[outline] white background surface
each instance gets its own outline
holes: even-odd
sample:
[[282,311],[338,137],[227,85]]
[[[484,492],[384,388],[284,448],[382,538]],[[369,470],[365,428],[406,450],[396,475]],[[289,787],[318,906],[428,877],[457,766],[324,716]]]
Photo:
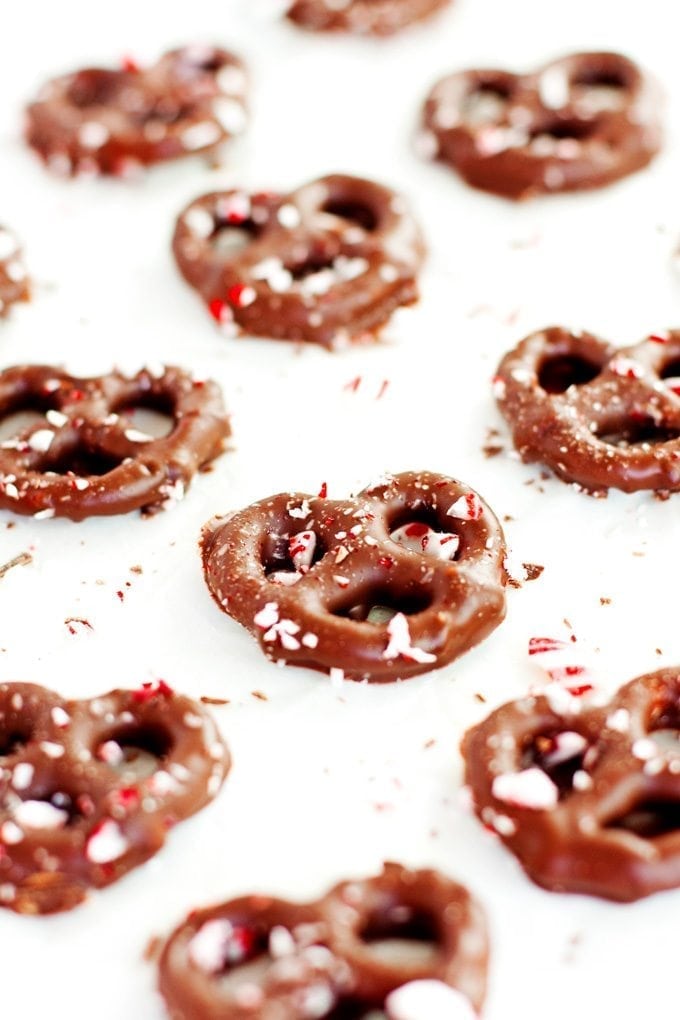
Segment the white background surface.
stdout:
[[[503,350],[533,328],[557,322],[593,329],[623,344],[679,322],[680,294],[669,263],[679,226],[677,180],[680,140],[673,128],[680,88],[672,3],[574,0],[564,7],[538,0],[459,0],[437,20],[388,42],[310,36],[279,21],[269,0],[42,4],[13,4],[0,41],[0,219],[20,233],[35,282],[35,300],[0,326],[0,365],[53,359],[80,373],[165,359],[219,379],[233,417],[234,447],[171,514],[73,523],[0,518],[0,563],[28,548],[35,560],[0,579],[0,680],[33,680],[78,697],[159,677],[188,694],[230,698],[216,714],[235,757],[234,771],[214,805],[176,830],[157,858],[71,914],[47,920],[0,913],[4,1009],[10,1016],[161,1020],[154,969],[141,959],[150,936],[166,932],[192,907],[253,890],[314,897],[338,878],[373,871],[385,857],[438,868],[467,882],[488,910],[494,947],[485,1020],[678,1016],[670,975],[676,970],[679,891],[626,907],[542,892],[523,876],[513,858],[459,806],[461,732],[490,707],[526,690],[541,674],[525,655],[530,635],[564,636],[567,616],[607,690],[658,665],[680,663],[675,584],[679,529],[677,496],[663,504],[646,495],[593,500],[556,481],[527,484],[540,473],[504,456],[487,461],[481,453],[487,427],[500,425],[487,383]],[[423,469],[447,472],[475,486],[508,522],[507,535],[517,559],[546,565],[542,578],[509,595],[508,620],[485,645],[442,671],[397,686],[332,688],[323,675],[271,666],[245,632],[216,610],[203,583],[195,544],[206,518],[283,489],[317,492],[322,481],[340,498],[386,470]],[[174,269],[168,247],[174,216],[196,194],[224,185],[283,190],[330,171],[363,173],[406,191],[421,220],[431,248],[419,305],[396,316],[381,345],[333,355],[312,347],[222,338]],[[650,170],[602,193],[544,200],[518,207],[471,191],[444,169],[419,162],[409,144],[419,103],[436,77],[458,68],[488,63],[526,69],[575,48],[620,48],[655,71],[669,96],[667,148]],[[217,172],[195,159],[154,170],[141,184],[53,180],[19,141],[21,107],[47,75],[129,54],[142,60],[194,39],[224,44],[248,59],[254,79],[251,128]],[[70,635],[63,619],[87,616],[94,630]],[[342,387],[359,374],[363,380],[356,394]],[[374,398],[385,378],[391,383],[380,402]]]

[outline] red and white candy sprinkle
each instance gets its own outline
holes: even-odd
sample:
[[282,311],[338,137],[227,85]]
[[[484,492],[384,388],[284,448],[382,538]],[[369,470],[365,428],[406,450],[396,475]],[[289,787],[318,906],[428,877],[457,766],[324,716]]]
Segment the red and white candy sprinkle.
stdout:
[[390,538],[398,544],[411,551],[425,554],[437,559],[446,561],[455,559],[460,543],[459,535],[436,532],[427,525],[419,522],[414,522],[402,526],[391,533]]
[[87,842],[86,851],[86,856],[92,863],[99,864],[109,863],[122,857],[129,848],[129,843],[116,822],[111,819],[106,819],[97,826]]
[[389,636],[388,644],[383,653],[383,658],[389,661],[401,657],[408,661],[426,664],[436,662],[436,656],[412,644],[407,618],[403,613],[398,613],[387,623],[387,632]]

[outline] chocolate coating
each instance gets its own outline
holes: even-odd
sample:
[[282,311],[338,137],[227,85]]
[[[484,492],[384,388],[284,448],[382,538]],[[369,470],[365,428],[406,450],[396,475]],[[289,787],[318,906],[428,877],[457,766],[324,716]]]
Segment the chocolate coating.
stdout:
[[435,871],[410,871],[396,864],[387,864],[381,875],[364,881],[342,883],[318,902],[301,905],[261,896],[246,897],[193,913],[169,936],[159,963],[159,986],[172,1020],[358,1020],[383,1008],[385,997],[418,974],[456,989],[480,1008],[485,991],[488,945],[484,913],[465,888]]
[[595,493],[613,487],[629,492],[647,489],[680,490],[680,330],[653,335],[633,347],[618,348],[588,333],[573,333],[561,327],[552,327],[527,337],[501,360],[494,383],[499,407],[512,428],[513,442],[525,461],[538,461],[551,467],[562,480],[574,482]]
[[155,854],[162,846],[171,827],[199,810],[216,795],[229,769],[229,756],[211,719],[199,704],[173,692],[163,682],[133,691],[117,690],[91,700],[65,701],[51,690],[31,684],[9,683],[0,685],[0,877],[2,906],[22,914],[46,914],[71,909],[85,898],[89,889],[106,886]]
[[29,300],[30,294],[27,272],[23,263],[22,252],[18,241],[12,231],[5,227],[0,226],[0,318],[7,316],[12,305],[18,302]]
[[663,138],[659,119],[660,93],[655,83],[627,58],[615,53],[579,53],[554,61],[532,74],[518,75],[498,69],[461,71],[442,80],[432,89],[425,103],[423,121],[437,159],[450,165],[472,186],[511,199],[523,199],[542,194],[601,187],[645,167],[658,152]]
[[46,84],[26,112],[25,139],[49,168],[60,174],[99,173],[127,176],[133,169],[195,153],[213,151],[245,126],[246,73],[241,60],[225,50],[204,46],[189,46],[166,53],[158,62],[145,70],[129,64],[121,69],[88,68],[55,79]]
[[385,36],[395,33],[415,22],[425,19],[447,5],[451,0],[347,0],[341,4],[327,0],[294,0],[287,12],[287,17],[301,27],[318,31],[337,31]]
[[241,332],[278,339],[304,340],[335,348],[360,335],[377,333],[397,307],[417,300],[416,274],[423,260],[424,246],[419,229],[401,197],[378,183],[334,174],[308,184],[287,195],[261,194],[250,196],[240,191],[216,192],[197,199],[178,218],[172,250],[183,278],[200,294],[218,321],[238,326]]
[[505,612],[504,536],[492,510],[468,487],[447,477],[427,472],[397,474],[344,502],[286,492],[252,505],[223,522],[217,519],[203,528],[202,551],[206,582],[217,605],[256,636],[265,654],[271,659],[322,670],[341,669],[347,679],[395,680],[443,666],[482,640],[501,623]]
[[[572,712],[553,707],[546,697],[527,698],[504,705],[465,735],[463,742],[467,781],[471,786],[477,815],[495,829],[534,881],[551,891],[584,893],[620,901],[633,901],[661,890],[680,887],[680,761],[677,740],[680,717],[680,669],[665,669],[639,678],[624,686],[606,707],[580,707],[576,698]],[[531,768],[547,773],[540,792],[551,804],[541,808],[528,806],[520,791],[528,785],[515,777]],[[662,741],[661,732],[672,731],[672,740]]]
[[[130,378],[116,371],[101,377],[77,378],[54,366],[24,365],[0,371],[0,419],[20,411],[39,411],[46,416],[0,443],[0,508],[43,517],[63,516],[78,521],[90,516],[120,514],[134,509],[157,510],[181,498],[196,471],[222,453],[224,440],[231,432],[218,385],[210,381],[197,381],[178,367],[166,367],[152,373],[146,368]],[[174,423],[169,435],[157,439],[137,430],[125,413],[136,406],[158,409],[172,417]]]
[[[481,1009],[485,995],[488,948],[485,920],[481,907],[464,887],[434,870],[408,871],[399,865],[388,863],[380,876],[368,880],[344,882],[335,887],[322,902],[322,912],[327,920],[330,950],[349,966],[352,976],[351,993],[362,1003],[381,1006],[392,990],[409,982],[430,979],[441,981],[463,992],[477,1010]],[[431,949],[429,953],[409,952],[411,940]],[[393,950],[388,954],[375,948],[393,941]]]

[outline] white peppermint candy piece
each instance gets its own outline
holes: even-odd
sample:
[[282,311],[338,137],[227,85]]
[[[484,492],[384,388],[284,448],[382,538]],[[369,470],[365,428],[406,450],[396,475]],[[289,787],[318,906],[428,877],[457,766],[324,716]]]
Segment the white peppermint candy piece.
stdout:
[[492,786],[492,793],[495,798],[509,804],[534,810],[545,810],[553,808],[558,804],[559,792],[557,787],[547,774],[537,767],[532,767],[519,772],[499,775],[494,778]]
[[467,494],[459,497],[448,509],[447,515],[462,520],[479,520],[483,514],[483,505],[480,498],[473,492],[468,492]]
[[15,821],[25,829],[59,829],[64,828],[68,820],[68,812],[58,808],[48,802],[37,800],[27,800],[20,803],[13,812]]
[[391,533],[390,539],[410,551],[423,553],[439,560],[447,561],[455,559],[460,543],[459,535],[436,532],[427,525],[419,522],[414,522],[402,526]]
[[387,623],[387,632],[389,636],[389,641],[387,647],[383,653],[383,658],[387,660],[393,660],[401,657],[407,660],[425,664],[435,662],[436,656],[412,645],[407,618],[403,613],[398,613]]
[[389,1020],[477,1020],[477,1016],[468,998],[456,989],[438,980],[423,979],[410,982],[393,991],[388,997],[385,1004]]

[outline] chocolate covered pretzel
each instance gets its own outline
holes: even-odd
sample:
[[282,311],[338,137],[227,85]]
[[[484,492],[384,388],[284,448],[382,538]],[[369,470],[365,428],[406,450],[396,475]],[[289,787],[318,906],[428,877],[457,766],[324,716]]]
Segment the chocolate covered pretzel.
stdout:
[[163,845],[170,829],[206,805],[217,793],[229,769],[229,756],[212,721],[199,704],[174,692],[162,681],[131,691],[117,690],[90,700],[66,701],[50,690],[33,684],[11,683],[0,684],[0,905],[22,914],[45,914],[72,909],[84,899],[89,889],[107,886],[155,854]]
[[532,74],[520,75],[493,69],[462,71],[440,81],[431,91],[423,108],[424,146],[435,158],[452,166],[471,186],[512,199],[523,199],[542,194],[601,187],[645,167],[657,153],[663,140],[659,116],[661,98],[657,85],[630,60],[617,53],[579,53],[554,61]]
[[172,248],[182,276],[200,294],[216,321],[246,333],[278,339],[314,341],[327,347],[339,347],[355,337],[378,332],[398,306],[412,304],[417,298],[416,276],[424,255],[422,236],[402,197],[375,182],[334,174],[308,184],[287,195],[261,194],[249,195],[241,191],[217,192],[198,198],[178,218]]
[[395,33],[413,23],[427,18],[448,4],[451,0],[294,0],[287,12],[287,17],[301,27],[318,31],[337,31],[385,36]]
[[[50,365],[23,365],[0,371],[0,419],[25,411],[40,412],[38,419],[17,430],[17,434],[0,442],[0,508],[41,518],[63,516],[78,521],[90,516],[120,514],[137,508],[152,512],[180,500],[196,471],[219,455],[230,429],[219,388],[215,382],[196,380],[178,367],[147,368],[128,378],[117,371],[100,377],[78,378]],[[137,429],[131,416],[136,407],[154,409],[170,416],[173,425],[168,435],[157,438]]]
[[25,268],[19,243],[12,231],[5,227],[0,226],[0,318],[7,316],[12,305],[18,302],[27,301],[30,295],[27,272]]
[[219,607],[254,634],[271,660],[323,670],[352,680],[392,681],[443,666],[485,638],[502,621],[505,611],[505,545],[502,530],[492,511],[472,489],[450,478],[425,471],[392,476],[345,501],[288,492],[261,501],[225,520],[210,521],[202,533],[203,566],[208,587]]
[[212,152],[245,126],[246,73],[242,62],[230,52],[214,47],[193,45],[166,53],[157,63],[143,70],[128,59],[120,69],[87,68],[52,80],[42,88],[36,100],[26,108],[26,140],[48,167],[59,174],[98,173],[126,176],[138,168],[190,154]]
[[350,1020],[387,1015],[392,1020],[473,1019],[484,998],[488,949],[485,919],[481,909],[465,888],[435,871],[413,871],[388,863],[380,876],[362,881],[342,883],[316,903],[294,904],[264,896],[249,896],[193,913],[169,936],[159,964],[159,985],[172,1020],[323,1020]]
[[467,733],[463,741],[467,781],[471,787],[476,813],[499,834],[534,881],[552,891],[585,893],[614,900],[631,901],[680,884],[680,669],[666,669],[632,680],[604,707],[584,707],[574,698],[572,710],[553,705],[547,697],[531,697],[504,705]]
[[571,332],[561,327],[552,327],[527,337],[501,361],[493,387],[501,410],[511,427],[514,443],[524,460],[547,464],[562,480],[576,482],[591,492],[601,492],[613,487],[629,492],[647,489],[672,491],[680,489],[680,330],[653,334],[633,347],[618,348],[590,334]]

